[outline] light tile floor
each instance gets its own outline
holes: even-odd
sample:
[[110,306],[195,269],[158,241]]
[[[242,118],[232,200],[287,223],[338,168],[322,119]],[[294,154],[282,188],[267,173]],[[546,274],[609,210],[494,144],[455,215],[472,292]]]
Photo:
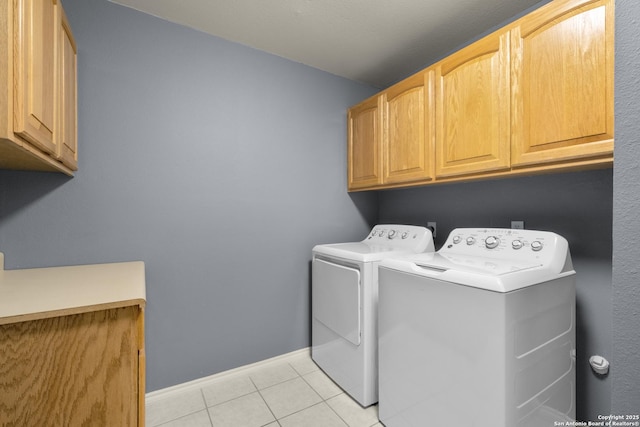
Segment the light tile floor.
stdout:
[[182,391],[174,392],[147,400],[146,411],[146,423],[147,427],[295,427],[382,427],[378,420],[377,405],[363,408],[326,376],[311,359],[308,353],[298,354],[232,374],[200,383],[195,387],[189,387]]

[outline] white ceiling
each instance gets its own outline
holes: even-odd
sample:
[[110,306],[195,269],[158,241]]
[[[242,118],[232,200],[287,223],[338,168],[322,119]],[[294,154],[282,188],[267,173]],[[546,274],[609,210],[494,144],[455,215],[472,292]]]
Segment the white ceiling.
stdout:
[[383,88],[437,60],[474,38],[530,8],[547,0],[435,0],[110,0],[116,3],[235,42],[261,50],[341,76]]

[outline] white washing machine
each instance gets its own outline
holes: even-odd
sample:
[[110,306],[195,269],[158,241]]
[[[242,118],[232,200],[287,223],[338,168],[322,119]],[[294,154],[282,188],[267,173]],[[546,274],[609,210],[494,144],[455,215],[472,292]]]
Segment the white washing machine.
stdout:
[[312,273],[312,358],[327,375],[363,406],[368,406],[378,401],[377,384],[377,329],[378,263],[385,257],[434,251],[432,235],[428,228],[406,225],[376,225],[365,239],[360,242],[317,245],[313,248]]
[[454,425],[469,427],[534,427],[562,425],[575,418],[575,277],[567,242],[564,238],[551,232],[505,229],[454,229],[439,252],[383,261],[379,269],[379,417],[386,427],[413,427]]

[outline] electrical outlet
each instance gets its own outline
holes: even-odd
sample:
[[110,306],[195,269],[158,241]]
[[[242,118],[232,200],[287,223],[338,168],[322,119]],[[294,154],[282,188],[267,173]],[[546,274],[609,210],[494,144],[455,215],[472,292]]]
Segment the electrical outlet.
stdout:
[[427,221],[427,228],[428,228],[432,231],[432,235],[434,239],[436,236],[436,222]]
[[511,228],[514,229],[524,229],[524,221],[513,221],[512,219],[511,224]]

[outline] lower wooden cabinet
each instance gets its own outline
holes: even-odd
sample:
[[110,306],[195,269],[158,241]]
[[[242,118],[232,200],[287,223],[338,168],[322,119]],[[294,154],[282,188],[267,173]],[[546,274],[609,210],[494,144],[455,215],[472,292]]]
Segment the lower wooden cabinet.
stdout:
[[144,426],[144,341],[143,332],[144,312],[142,306],[131,306],[0,325],[0,426]]

